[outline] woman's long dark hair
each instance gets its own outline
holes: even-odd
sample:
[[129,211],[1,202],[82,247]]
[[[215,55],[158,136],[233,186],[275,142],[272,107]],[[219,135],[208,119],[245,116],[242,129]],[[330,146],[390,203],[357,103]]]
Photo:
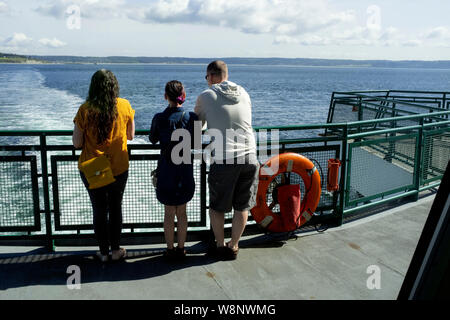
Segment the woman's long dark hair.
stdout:
[[96,133],[97,139],[97,143],[100,145],[104,143],[108,138],[112,130],[114,121],[116,120],[118,115],[117,108],[117,100],[120,90],[118,82],[114,74],[110,70],[100,69],[92,76],[87,101],[89,103],[88,122],[89,126]]

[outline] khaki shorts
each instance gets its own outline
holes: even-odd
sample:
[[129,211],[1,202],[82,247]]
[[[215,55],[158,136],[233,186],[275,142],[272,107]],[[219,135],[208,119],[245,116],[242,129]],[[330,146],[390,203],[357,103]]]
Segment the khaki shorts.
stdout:
[[252,209],[256,204],[256,198],[259,180],[259,164],[256,160],[255,163],[241,164],[211,164],[208,178],[210,201],[210,208],[216,211],[225,213],[229,212],[233,209],[239,211],[246,211]]

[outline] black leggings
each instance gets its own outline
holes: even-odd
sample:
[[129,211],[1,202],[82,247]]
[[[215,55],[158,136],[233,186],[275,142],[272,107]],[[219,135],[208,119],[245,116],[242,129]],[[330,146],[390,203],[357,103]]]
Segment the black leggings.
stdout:
[[128,170],[124,173],[115,177],[116,181],[108,186],[92,190],[88,189],[89,185],[83,173],[81,171],[80,173],[82,180],[88,191],[93,210],[93,219],[94,231],[99,244],[101,254],[105,255],[109,255],[109,246],[111,246],[111,250],[118,250],[120,247],[119,243],[121,234],[122,224],[122,203],[123,195],[128,177]]

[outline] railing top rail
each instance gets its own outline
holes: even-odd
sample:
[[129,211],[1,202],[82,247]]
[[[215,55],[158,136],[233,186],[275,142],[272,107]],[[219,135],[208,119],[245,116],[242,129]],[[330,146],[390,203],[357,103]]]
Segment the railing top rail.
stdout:
[[[346,123],[313,124],[307,125],[277,126],[254,127],[254,131],[267,130],[280,130],[284,131],[295,130],[321,129],[330,128],[340,128],[374,124],[383,122],[407,120],[423,118],[435,118],[444,115],[450,115],[450,111],[443,111],[441,112],[435,112],[423,114],[419,114],[386,118],[350,122]],[[72,135],[73,131],[71,130],[53,130],[9,131],[4,131],[0,131],[0,136],[63,136]],[[149,130],[136,130],[136,135],[149,135]]]
[[391,91],[389,90],[363,90],[359,91],[334,91],[333,94],[347,94],[364,93],[387,93]]
[[391,90],[388,92],[399,93],[411,93],[428,94],[450,94],[450,92],[442,91],[423,91],[405,90]]
[[420,114],[404,116],[386,118],[369,120],[350,122],[347,123],[348,126],[351,127],[362,125],[373,124],[392,121],[398,121],[415,119],[433,117],[433,118],[438,116],[445,115],[450,115],[450,111],[444,111],[440,112],[433,112],[425,114]]
[[317,129],[334,128],[342,127],[346,126],[346,123],[327,123],[325,124],[319,124],[299,125],[277,126],[270,126],[254,127],[255,132],[256,131],[267,130],[277,130],[277,129],[282,131],[297,130]]
[[405,90],[364,90],[360,91],[336,91],[332,93],[339,94],[347,94],[368,93],[409,93],[428,94],[439,94],[443,95],[444,94],[449,94],[450,96],[450,92],[444,91],[425,91]]
[[[404,106],[404,100],[395,100],[390,97],[385,101],[390,101],[393,105],[394,103],[399,106],[394,107],[386,106],[388,105],[381,106],[377,103],[366,100],[363,101],[364,105],[371,105],[377,107],[381,107],[387,109],[395,110],[413,114],[421,114],[421,113],[414,112],[412,111],[401,109],[398,108]],[[444,108],[432,106],[416,104],[420,102],[426,102],[424,101],[414,101],[416,109],[417,108],[419,108],[427,110],[435,110],[433,111],[439,112],[446,109],[444,109]]]
[[[73,134],[73,130],[19,130],[11,130],[13,131],[0,130],[0,136],[37,136],[68,136]],[[254,131],[267,130],[273,130],[277,129],[282,130],[297,130],[316,129],[320,129],[342,127],[346,125],[345,123],[332,123],[328,124],[317,124],[303,125],[281,126],[276,126],[254,127]],[[149,135],[150,130],[146,129],[139,129],[135,131],[135,135]]]
[[438,103],[442,102],[443,98],[434,96],[435,97],[429,96],[431,97],[417,96],[397,96],[391,95],[387,98],[389,98],[396,101],[409,101],[413,99],[415,103],[430,103],[434,102]]
[[64,136],[71,135],[73,134],[73,130],[14,130],[8,131],[4,130],[0,130],[0,136],[34,136],[38,137],[39,136]]
[[[366,98],[376,100],[382,102],[387,102],[391,103],[396,101],[387,97],[372,96],[358,93],[348,93],[344,92],[341,94],[347,94],[352,95],[358,98]],[[431,107],[424,105],[407,101],[401,101],[401,100],[397,102],[402,105],[411,106],[416,107],[429,109]],[[342,98],[338,97],[334,97],[334,99],[342,99]],[[343,98],[348,98],[349,97],[345,97]]]

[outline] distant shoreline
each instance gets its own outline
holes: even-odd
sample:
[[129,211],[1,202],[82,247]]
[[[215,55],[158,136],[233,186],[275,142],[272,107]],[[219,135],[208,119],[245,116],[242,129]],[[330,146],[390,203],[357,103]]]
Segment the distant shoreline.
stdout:
[[[431,70],[450,70],[450,66],[448,67],[425,67],[411,66],[407,67],[395,66],[383,66],[361,65],[304,65],[262,64],[244,64],[228,63],[229,66],[237,66],[260,67],[275,67],[298,68],[323,68],[348,69],[352,68],[369,69],[395,69],[400,70],[405,69],[412,70],[410,69]],[[73,62],[22,62],[24,63],[16,62],[0,62],[0,65],[70,65],[117,65],[121,65],[125,66],[128,65],[143,66],[147,65],[184,66],[206,66],[202,63],[115,63],[111,62],[105,63]]]
[[[0,60],[0,64],[19,65],[29,64],[30,65],[187,65],[185,66],[196,65],[203,66],[203,63],[184,63],[170,62],[166,63],[162,62],[157,63],[125,62],[122,63],[118,62],[104,62],[100,63],[84,62],[42,62],[38,61],[20,62],[1,62]],[[317,67],[324,68],[328,67],[333,68],[355,68],[359,67],[364,68],[370,68],[374,66],[368,65],[310,65],[276,64],[248,64],[228,63],[228,65],[243,66],[256,66],[279,67]]]
[[[450,60],[433,61],[417,60],[404,60],[400,61],[388,60],[362,60],[340,59],[323,59],[301,58],[248,58],[224,57],[219,59],[226,61],[230,65],[255,66],[282,67],[306,67],[329,68],[395,68],[410,69],[414,68],[421,69],[450,69]],[[218,58],[196,58],[174,57],[138,57],[116,56],[105,57],[73,56],[47,56],[4,54],[0,53],[0,64],[46,64],[61,65],[65,64],[96,65],[206,65],[211,61]]]

